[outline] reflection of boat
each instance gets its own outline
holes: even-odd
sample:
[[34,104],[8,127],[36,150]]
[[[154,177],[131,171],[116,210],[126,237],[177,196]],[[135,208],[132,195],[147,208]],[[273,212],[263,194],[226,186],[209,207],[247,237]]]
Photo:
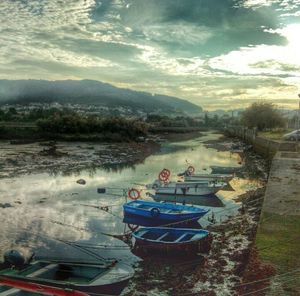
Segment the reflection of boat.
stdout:
[[124,216],[129,215],[136,216],[140,218],[153,219],[157,222],[162,223],[167,223],[198,220],[203,216],[209,212],[209,210],[191,206],[180,205],[169,203],[164,203],[136,200],[123,205],[124,212]]
[[103,260],[102,262],[96,261],[81,261],[65,261],[60,259],[56,260],[38,260],[26,263],[21,254],[16,251],[10,251],[6,253],[4,262],[0,268],[0,295],[12,296],[21,290],[36,293],[48,295],[89,295],[100,294],[119,295],[126,286],[129,280],[133,275],[133,270],[131,267],[119,262]]
[[157,194],[153,195],[149,194],[155,201],[163,202],[161,201],[170,202],[176,202],[186,204],[198,205],[202,206],[213,207],[224,207],[224,205],[222,201],[214,194],[212,194],[208,196],[196,196],[176,195],[165,195],[167,194],[161,195]]
[[212,174],[232,174],[240,172],[243,170],[243,167],[232,167],[216,166],[211,166]]
[[198,196],[209,195],[217,192],[226,186],[226,183],[222,182],[214,181],[210,181],[188,182],[175,182],[163,183],[158,180],[156,180],[153,184],[146,186],[155,190],[156,194],[170,194],[179,195],[194,196]]
[[209,252],[211,241],[212,239],[208,231],[201,229],[175,228],[169,228],[163,227],[153,228],[150,227],[146,228],[141,228],[133,233],[133,237],[136,239],[136,243],[135,248],[149,249],[154,250],[160,250],[170,252],[178,251],[199,252]]

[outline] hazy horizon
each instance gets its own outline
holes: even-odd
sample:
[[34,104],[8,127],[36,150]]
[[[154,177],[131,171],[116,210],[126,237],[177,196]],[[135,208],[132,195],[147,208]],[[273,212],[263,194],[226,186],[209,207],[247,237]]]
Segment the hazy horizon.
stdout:
[[219,109],[237,109],[259,99],[271,100],[280,106],[297,109],[300,78],[300,37],[300,0],[151,0],[70,0],[66,1],[16,0],[3,0],[0,4],[0,38],[1,44],[0,79],[10,79],[74,80],[91,79],[109,83],[119,87],[178,97],[199,105],[208,110]]

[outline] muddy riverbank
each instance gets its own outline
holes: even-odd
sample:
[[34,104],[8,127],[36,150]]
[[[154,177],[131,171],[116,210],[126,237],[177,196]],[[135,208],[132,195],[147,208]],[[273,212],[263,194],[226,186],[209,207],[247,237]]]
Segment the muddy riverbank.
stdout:
[[38,142],[26,144],[12,144],[7,141],[0,141],[0,178],[6,178],[13,177],[25,174],[44,173],[44,172],[54,174],[61,171],[64,174],[69,174],[86,169],[94,169],[98,167],[104,167],[117,168],[129,166],[138,163],[143,162],[145,158],[152,154],[160,149],[160,144],[153,140],[141,143],[122,143],[68,142]]

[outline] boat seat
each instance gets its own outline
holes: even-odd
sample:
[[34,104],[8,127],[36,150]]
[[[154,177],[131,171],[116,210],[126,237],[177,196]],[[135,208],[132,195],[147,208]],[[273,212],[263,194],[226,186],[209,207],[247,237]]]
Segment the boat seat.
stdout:
[[185,234],[182,234],[179,238],[174,241],[174,242],[178,242],[184,237],[188,234],[187,233],[183,233]]
[[1,296],[9,296],[14,295],[19,292],[21,292],[21,291],[20,289],[12,288],[8,290],[7,291],[1,292]]
[[143,238],[149,231],[150,230],[147,230],[143,232],[143,233],[139,236]]
[[160,241],[170,233],[168,232],[165,233],[161,236],[156,239],[156,241]]
[[46,266],[45,267],[38,270],[26,276],[27,277],[35,277],[40,275],[44,273],[44,272],[48,272],[50,269],[54,269],[54,268],[58,267],[58,264],[50,264]]
[[[35,277],[40,275],[44,273],[45,272],[49,271],[49,267],[50,269],[58,266],[58,264],[50,264],[45,267],[38,270],[26,276],[27,277]],[[10,289],[4,292],[1,292],[1,296],[6,296],[15,295],[17,293],[22,291],[21,289],[15,288],[10,288]]]

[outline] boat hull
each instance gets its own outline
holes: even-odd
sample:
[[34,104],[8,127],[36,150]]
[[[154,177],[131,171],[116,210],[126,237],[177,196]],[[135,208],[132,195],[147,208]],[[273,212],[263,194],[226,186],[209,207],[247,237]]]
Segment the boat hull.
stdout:
[[164,187],[160,187],[156,190],[156,194],[163,195],[163,194],[170,195],[177,195],[196,196],[206,196],[217,193],[222,188],[218,187],[210,187],[206,186],[200,187],[170,187],[166,186]]
[[153,194],[153,199],[158,202],[169,202],[187,204],[202,206],[211,207],[224,207],[223,203],[217,196],[213,194],[205,196],[197,196],[177,195],[172,195],[162,194],[164,195],[155,194],[154,196]]
[[204,254],[208,254],[211,248],[212,237],[210,236],[199,242],[194,242],[183,244],[166,245],[161,243],[156,243],[156,244],[149,242],[140,240],[135,243],[133,251],[136,255],[143,254],[153,254],[153,252],[157,254],[168,255],[180,255],[184,256],[189,255],[194,255],[198,253]]
[[197,221],[202,217],[209,212],[209,210],[195,207],[167,203],[163,203],[144,201],[134,201],[123,205],[124,213],[124,217],[132,217],[138,219],[151,220],[155,221],[155,225],[160,225],[177,222],[188,221]]
[[[23,286],[22,290],[26,290],[26,286],[32,292],[32,288],[37,287],[37,293],[42,290],[38,288],[43,286],[43,291],[59,290],[76,291],[84,293],[88,295],[97,295],[101,294],[110,295],[120,295],[124,288],[127,286],[128,282],[135,272],[130,266],[117,262],[108,267],[91,263],[86,264],[82,263],[70,262],[66,263],[61,261],[37,261],[29,265],[25,265],[23,269],[18,269],[4,268],[0,273],[0,284],[1,282],[1,278],[17,282],[16,286],[10,285],[10,287],[16,287],[17,289]],[[27,270],[31,270],[31,272],[27,274]],[[83,275],[86,271],[86,276]],[[73,267],[78,269],[76,271]]]
[[204,230],[167,228],[163,227],[164,228],[142,228],[133,233],[133,237],[135,238],[135,246],[134,244],[135,251],[145,252],[154,251],[171,254],[178,253],[183,254],[190,253],[188,254],[203,253],[209,253],[212,241],[212,236],[208,232]]
[[206,175],[197,175],[185,176],[184,178],[185,182],[190,182],[205,181],[209,181],[209,182],[213,181],[218,182],[216,181],[230,182],[233,178],[234,176],[230,174],[229,175],[215,174]]
[[153,217],[150,215],[145,216],[137,214],[127,213],[123,216],[126,218],[128,217],[131,218],[140,219],[144,219],[148,221],[155,220],[155,225],[162,225],[166,223],[178,222],[191,221],[197,221],[205,215],[206,213],[201,214],[197,215],[180,215],[180,216],[175,218],[165,217],[160,217],[162,216],[157,217]]
[[[49,281],[38,279],[31,278],[21,279],[18,277],[11,276],[7,276],[8,279],[17,280],[19,280],[28,283],[34,284],[56,288],[63,290],[65,289],[70,290],[72,290],[84,293],[90,295],[98,294],[111,295],[120,295],[126,286],[128,285],[129,279],[126,279],[117,283],[100,285],[101,286],[94,286],[74,285],[59,283],[55,283],[53,282],[49,283]],[[36,292],[38,293],[38,289]]]
[[241,167],[229,167],[215,166],[211,166],[212,174],[230,174],[239,173],[241,172],[243,168]]

